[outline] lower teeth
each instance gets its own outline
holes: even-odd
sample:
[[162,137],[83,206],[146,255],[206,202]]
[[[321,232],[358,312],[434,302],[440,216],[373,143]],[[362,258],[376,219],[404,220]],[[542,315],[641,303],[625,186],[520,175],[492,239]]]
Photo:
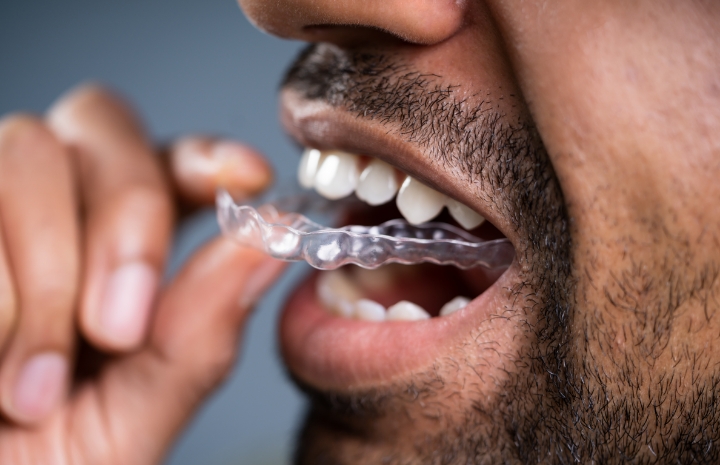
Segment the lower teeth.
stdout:
[[386,317],[387,320],[410,321],[429,319],[431,315],[421,307],[411,302],[403,300],[395,304],[388,309]]
[[458,296],[446,303],[441,309],[439,313],[440,316],[446,316],[464,308],[470,303],[470,299],[460,296]]
[[[398,302],[387,309],[379,303],[363,297],[362,292],[343,270],[321,272],[316,282],[316,293],[320,302],[327,311],[334,315],[342,317],[374,322],[389,321],[416,321],[430,319],[430,315],[425,309],[414,303],[404,300]],[[440,311],[440,316],[446,316],[463,309],[471,300],[461,296],[457,296],[445,304]]]
[[386,310],[384,306],[374,301],[367,299],[360,299],[354,303],[354,312],[352,316],[357,319],[368,321],[384,321],[386,318]]

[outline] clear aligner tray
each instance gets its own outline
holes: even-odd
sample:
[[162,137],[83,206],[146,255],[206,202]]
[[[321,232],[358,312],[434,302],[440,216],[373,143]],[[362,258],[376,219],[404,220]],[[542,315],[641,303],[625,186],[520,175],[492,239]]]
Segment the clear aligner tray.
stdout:
[[416,226],[402,220],[392,220],[376,226],[361,226],[355,225],[333,228],[320,225],[303,214],[309,211],[324,213],[328,216],[338,212],[344,206],[342,201],[328,201],[312,193],[302,193],[260,205],[237,205],[227,192],[219,191],[217,198],[217,211],[219,224],[224,234],[242,244],[262,251],[275,258],[288,261],[305,261],[313,267],[323,270],[330,270],[349,264],[371,269],[390,263],[415,264],[426,262],[443,265],[451,265],[464,269],[480,266],[490,269],[508,268],[514,257],[514,249],[507,239],[483,241],[460,229],[444,223],[428,223]]

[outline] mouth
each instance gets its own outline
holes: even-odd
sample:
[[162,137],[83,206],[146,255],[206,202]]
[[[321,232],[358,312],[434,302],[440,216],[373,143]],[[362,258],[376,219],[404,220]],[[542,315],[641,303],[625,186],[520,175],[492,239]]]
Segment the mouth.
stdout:
[[[470,338],[477,339],[479,327],[490,345],[514,343],[507,319],[496,318],[509,303],[511,286],[518,281],[519,265],[514,261],[508,268],[491,270],[480,267],[462,270],[450,266],[389,264],[372,271],[348,265],[336,270],[314,272],[293,294],[283,315],[280,331],[283,356],[294,376],[303,382],[324,390],[345,392],[392,384],[411,373],[426,372],[445,355]],[[377,122],[360,120],[328,105],[304,100],[290,90],[283,90],[282,120],[287,130],[306,149],[298,165],[298,179],[301,185],[331,200],[355,196],[363,202],[363,207],[347,212],[346,223],[372,226],[400,216],[415,226],[433,220],[445,222],[464,229],[483,241],[506,237],[515,245],[515,231],[493,205],[491,193],[471,192],[452,169],[441,169],[415,144],[407,143]]]

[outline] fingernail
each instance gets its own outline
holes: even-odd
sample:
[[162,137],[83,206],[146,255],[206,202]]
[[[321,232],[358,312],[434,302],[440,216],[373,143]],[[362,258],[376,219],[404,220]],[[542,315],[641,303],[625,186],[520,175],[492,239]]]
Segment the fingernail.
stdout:
[[243,308],[249,308],[256,304],[259,299],[267,288],[275,279],[280,272],[287,264],[279,260],[269,259],[261,264],[258,268],[254,270],[252,274],[247,281],[239,301],[239,305]]
[[140,343],[144,336],[158,283],[158,277],[156,271],[147,263],[138,261],[125,264],[116,269],[109,279],[100,309],[99,324],[100,330],[105,338],[114,343],[124,347],[131,347]]
[[45,418],[60,402],[64,394],[68,368],[66,358],[57,352],[49,352],[32,356],[20,370],[13,394],[13,413],[25,421],[35,421]]
[[217,175],[218,183],[228,188],[236,188],[250,193],[263,189],[271,181],[272,173],[266,161],[252,150],[245,146],[231,141],[218,141],[212,149],[213,160],[217,163]]

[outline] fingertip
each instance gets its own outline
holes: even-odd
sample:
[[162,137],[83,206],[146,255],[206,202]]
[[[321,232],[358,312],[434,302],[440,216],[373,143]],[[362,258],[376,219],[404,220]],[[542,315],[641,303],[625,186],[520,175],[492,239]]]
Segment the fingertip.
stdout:
[[124,363],[116,365],[106,373],[123,379],[131,378],[133,382],[127,386],[134,394],[134,413],[123,411],[121,416],[133,423],[139,418],[135,412],[141,412],[142,421],[135,423],[140,429],[147,428],[147,418],[159,419],[166,431],[175,432],[178,425],[185,421],[189,413],[198,406],[198,402],[222,382],[234,365],[238,350],[238,342],[249,312],[242,296],[250,294],[258,295],[280,271],[268,269],[271,259],[257,250],[242,247],[220,236],[198,250],[161,293],[147,346]]
[[207,280],[227,279],[229,282],[233,282],[236,286],[243,283],[249,275],[266,261],[273,260],[267,255],[258,250],[240,245],[232,240],[225,237],[218,237],[201,248],[185,265],[172,284],[176,286],[180,282],[184,283],[181,287],[187,288],[188,283],[197,283]]
[[228,140],[222,140],[215,144],[213,151],[214,158],[220,161],[221,167],[218,178],[218,187],[222,187],[232,191],[236,189],[250,195],[256,194],[269,186],[273,178],[273,171],[267,160],[256,150],[244,144]]
[[213,203],[217,188],[227,189],[235,198],[248,197],[259,193],[271,184],[273,177],[273,171],[267,160],[256,150],[249,146],[235,141],[214,139],[201,137],[189,137],[180,141],[172,147],[170,160],[172,176],[180,192],[188,199],[198,203]]
[[241,308],[248,309],[254,306],[265,292],[277,279],[288,263],[266,256],[258,265],[255,270],[246,283],[239,300],[239,304]]
[[11,384],[3,388],[2,407],[5,415],[17,423],[28,425],[37,424],[49,416],[61,403],[66,393],[69,379],[69,365],[67,357],[59,352],[48,351],[35,354],[27,359],[18,369]]
[[[285,263],[271,258],[259,251],[238,245],[230,240],[220,237],[207,244],[193,256],[163,292],[158,308],[158,316],[153,330],[166,335],[170,340],[187,341],[216,336],[227,333],[235,333],[248,314],[251,307],[283,270]],[[176,344],[167,342],[159,345],[172,346]],[[189,336],[190,332],[196,336]]]

